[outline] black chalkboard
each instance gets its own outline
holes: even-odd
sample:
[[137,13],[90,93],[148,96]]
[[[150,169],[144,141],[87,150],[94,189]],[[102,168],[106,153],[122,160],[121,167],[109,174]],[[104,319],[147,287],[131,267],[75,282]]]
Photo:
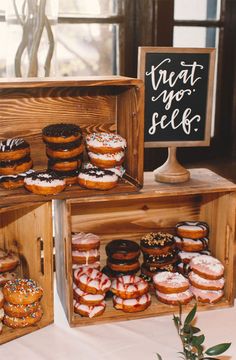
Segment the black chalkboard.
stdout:
[[210,136],[211,110],[212,106],[213,72],[214,59],[212,57],[214,49],[147,48],[140,48],[141,56],[139,56],[139,68],[140,74],[145,83],[145,146],[155,146],[166,146],[175,145],[184,146],[205,145],[209,144]]

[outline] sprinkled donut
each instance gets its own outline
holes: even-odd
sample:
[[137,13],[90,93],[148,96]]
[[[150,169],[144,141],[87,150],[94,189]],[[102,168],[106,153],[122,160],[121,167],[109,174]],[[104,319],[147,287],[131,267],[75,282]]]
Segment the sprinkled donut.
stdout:
[[159,266],[158,267],[156,266],[148,265],[145,263],[144,262],[141,266],[141,272],[142,274],[147,276],[151,278],[153,278],[153,277],[156,273],[165,271],[176,272],[177,266],[177,264],[176,263]]
[[100,260],[100,251],[97,249],[92,249],[87,251],[83,251],[73,250],[72,253],[72,262],[78,264],[82,264],[87,265],[91,263],[93,263]]
[[74,300],[74,312],[79,314],[82,316],[91,318],[102,315],[105,309],[106,305],[105,301],[103,301],[98,305],[93,306],[91,305],[87,305],[80,303],[76,302],[76,300]]
[[188,303],[193,299],[193,295],[191,291],[189,289],[185,290],[185,291],[177,293],[163,293],[157,290],[156,291],[156,295],[158,300],[168,305],[177,305],[181,304],[184,305]]
[[102,132],[97,132],[99,133],[93,133],[86,136],[86,144],[88,151],[95,153],[102,154],[112,153],[119,152],[125,149],[127,145],[126,140],[119,135],[118,134]]
[[115,153],[99,154],[91,152],[88,152],[88,156],[92,164],[93,164],[99,168],[105,169],[108,168],[113,168],[113,167],[121,165],[124,161],[125,154],[124,151],[122,151]]
[[151,298],[150,294],[146,293],[140,297],[128,299],[124,299],[120,297],[116,296],[113,297],[113,303],[115,308],[119,310],[124,310],[122,311],[127,312],[131,313],[136,312],[143,311],[149,307],[151,303]]
[[53,173],[45,172],[36,172],[24,178],[24,185],[26,189],[35,194],[44,195],[54,195],[64,190],[66,186],[66,184],[65,180],[61,179],[54,174]]
[[105,293],[103,294],[90,294],[85,292],[76,286],[76,284],[73,284],[73,292],[74,298],[76,301],[76,302],[87,305],[91,305],[93,306],[98,305],[103,301],[105,297]]
[[21,138],[15,138],[17,139],[12,139],[2,140],[0,143],[0,161],[15,160],[17,160],[25,157],[30,154],[30,146],[28,142]]
[[178,273],[169,272],[167,271],[163,271],[165,272],[160,272],[154,275],[153,278],[154,287],[159,291],[162,293],[169,294],[174,293],[178,293],[186,291],[189,287],[189,281],[182,275]]
[[25,177],[26,177],[34,172],[35,171],[31,169],[23,173],[21,173],[13,175],[6,175],[0,176],[0,187],[2,187],[6,189],[14,189],[25,186],[24,185],[24,181]]
[[197,288],[204,290],[219,290],[223,289],[225,281],[223,277],[222,277],[219,279],[214,280],[208,279],[206,279],[200,276],[193,271],[191,271],[188,275],[189,280],[191,284],[192,285]]
[[6,301],[16,305],[20,304],[27,305],[35,302],[40,300],[43,294],[43,290],[39,285],[38,287],[36,283],[34,280],[30,279],[18,279],[7,282],[4,286],[2,291]]
[[0,272],[7,272],[13,270],[19,263],[19,257],[14,253],[10,251],[5,251],[2,249],[0,249]]
[[218,291],[211,290],[204,290],[194,287],[195,286],[190,286],[190,290],[198,302],[207,303],[213,304],[221,300],[224,295],[224,294],[223,290],[216,290]]
[[145,280],[140,277],[136,275],[124,275],[112,280],[111,289],[112,292],[117,296],[122,298],[123,299],[130,299],[139,297],[148,292],[148,284]]
[[93,294],[102,294],[110,289],[111,283],[110,279],[104,274],[101,272],[95,269],[89,268],[85,268],[84,270],[83,266],[81,269],[76,270],[77,272],[75,276],[74,275],[75,281],[75,282],[80,289],[88,293]]
[[174,248],[175,244],[175,243],[173,235],[167,233],[159,232],[157,233],[149,233],[147,234],[141,239],[140,244],[142,252],[146,254],[156,255],[160,255],[165,254],[169,252]]
[[7,315],[5,315],[3,321],[6,326],[13,328],[22,328],[26,327],[31,326],[39,322],[42,317],[43,313],[42,308],[39,306],[37,310],[33,313],[27,316],[19,318],[17,317],[11,317]]
[[87,251],[93,249],[98,249],[100,246],[100,237],[92,233],[76,232],[77,233],[72,233],[72,250],[85,251]]
[[174,239],[178,248],[182,250],[182,251],[191,252],[198,252],[204,250],[208,248],[208,238],[205,237],[198,239],[181,238],[177,236],[175,236]]
[[82,133],[81,129],[78,125],[74,124],[66,123],[61,123],[57,124],[53,124],[49,125],[44,128],[43,127],[42,134],[43,140],[48,143],[64,143],[76,141],[82,137]]
[[224,265],[217,259],[211,256],[207,255],[200,255],[195,257],[190,261],[189,265],[192,270],[196,273],[204,278],[214,280],[219,279],[223,276],[224,272]]
[[0,175],[13,175],[26,172],[30,169],[32,168],[33,164],[32,159],[28,155],[24,157],[16,160],[12,160],[0,161]]
[[39,302],[37,300],[36,302],[26,305],[18,304],[18,305],[10,303],[11,302],[5,302],[3,307],[6,315],[10,316],[11,317],[15,317],[19,318],[28,316],[33,313],[34,313],[38,310],[39,306]]
[[207,237],[209,232],[209,227],[207,223],[200,221],[184,221],[176,224],[176,231],[178,236],[193,239],[197,239],[205,237]]
[[149,266],[163,267],[161,266],[166,265],[172,264],[177,262],[178,258],[178,250],[177,248],[173,248],[171,251],[164,254],[159,255],[155,255],[143,253],[144,262]]
[[103,169],[84,169],[82,170],[81,170],[78,176],[78,182],[80,186],[90,189],[104,190],[108,190],[114,188],[117,184],[118,180],[118,176],[112,172],[108,170]]

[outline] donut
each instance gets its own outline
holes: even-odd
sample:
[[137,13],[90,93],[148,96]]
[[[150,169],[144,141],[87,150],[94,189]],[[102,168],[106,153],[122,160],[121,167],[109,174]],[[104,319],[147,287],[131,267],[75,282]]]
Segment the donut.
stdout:
[[13,175],[26,172],[27,171],[32,168],[33,164],[32,159],[27,155],[26,157],[18,159],[19,160],[14,160],[0,161],[0,175]]
[[88,293],[93,294],[102,294],[106,292],[110,289],[111,283],[110,279],[104,274],[101,272],[95,269],[89,268],[81,268],[77,270],[75,271],[77,271],[76,275],[74,275],[76,285],[82,290]]
[[0,249],[0,272],[7,272],[13,270],[19,263],[19,257],[14,253],[10,251],[6,251],[2,249]]
[[5,189],[14,189],[25,186],[24,185],[24,181],[25,177],[33,173],[35,171],[31,169],[23,173],[12,175],[6,175],[0,176],[0,187],[2,187]]
[[177,305],[181,304],[184,305],[188,303],[193,299],[193,295],[191,291],[189,289],[185,290],[186,291],[175,293],[163,293],[157,290],[156,291],[156,295],[158,300],[163,303],[170,305]]
[[208,303],[213,304],[219,301],[223,298],[224,294],[223,290],[216,290],[218,291],[210,290],[204,290],[197,288],[193,286],[190,286],[190,290],[197,301],[204,303]]
[[207,223],[206,222],[198,221],[183,221],[176,224],[176,229],[177,235],[184,238],[197,239],[205,237],[207,237],[209,232],[209,228]]
[[118,309],[125,311],[123,312],[128,312],[130,313],[143,311],[149,307],[151,303],[151,298],[150,294],[147,293],[137,298],[126,299],[116,296],[113,297],[113,303],[115,308]]
[[54,174],[55,173],[43,172],[36,172],[24,178],[24,185],[27,190],[34,193],[34,194],[45,195],[54,195],[64,190],[66,186],[66,184],[65,180],[61,179]]
[[99,133],[92,133],[86,136],[86,145],[89,152],[91,152],[100,154],[115,153],[122,151],[125,149],[127,145],[126,140],[119,135],[118,134],[102,132],[97,132]]
[[103,301],[105,297],[105,293],[103,294],[90,294],[85,292],[79,288],[74,284],[73,285],[73,295],[76,302],[87,305],[93,306],[98,305]]
[[147,234],[143,237],[142,238],[140,242],[140,246],[143,253],[147,254],[156,255],[162,255],[166,254],[170,252],[174,249],[175,245],[175,243],[173,235],[167,233],[159,232],[157,233],[149,233]]
[[62,144],[64,145],[58,144],[61,146],[49,147],[49,145],[46,145],[46,154],[49,158],[58,159],[67,159],[71,158],[76,157],[82,154],[84,150],[84,146],[81,142],[79,139],[79,141],[75,143],[74,142],[72,147],[72,144],[70,148],[69,144],[71,143]]
[[[109,168],[107,169],[109,170],[116,174],[118,177],[122,178],[125,172],[125,168],[123,166],[119,165],[120,166],[117,166]],[[84,163],[83,164],[83,169],[98,169],[98,167],[94,165],[90,162],[86,162]]]
[[92,250],[84,251],[80,251],[76,250],[72,251],[72,262],[78,264],[82,264],[87,265],[95,262],[100,260],[100,251],[97,249],[90,249]]
[[140,264],[138,260],[137,259],[133,260],[119,260],[107,259],[107,266],[113,271],[117,272],[124,273],[132,271],[133,272],[137,272],[140,268]]
[[135,242],[131,240],[119,239],[115,240],[113,240],[108,243],[105,248],[106,253],[108,257],[112,259],[123,260],[128,260],[138,258],[140,254],[140,249],[139,245]]
[[78,176],[78,182],[81,187],[84,187],[90,189],[104,190],[108,190],[114,188],[117,184],[118,180],[118,176],[112,172],[108,170],[94,169],[85,169],[81,170]]
[[115,153],[99,154],[91,152],[88,152],[88,156],[92,164],[93,164],[99,168],[103,169],[110,168],[121,165],[124,161],[125,154],[124,151],[119,152]]
[[93,249],[98,249],[100,246],[100,237],[92,233],[76,232],[77,233],[72,233],[72,250],[83,251],[87,251]]
[[13,272],[7,272],[9,271],[1,273],[0,274],[0,286],[4,286],[5,285],[7,281],[16,279],[17,278],[17,274]]
[[3,306],[4,302],[4,296],[2,291],[0,288],[0,310]]
[[181,238],[177,236],[174,237],[175,242],[179,249],[183,250],[181,251],[192,252],[198,252],[203,250],[208,249],[208,238],[205,237],[198,239]]
[[4,309],[5,308],[0,308],[0,323],[3,319],[5,314]]
[[80,154],[79,156],[67,159],[56,159],[50,158],[48,161],[48,169],[58,171],[69,171],[76,170],[81,167],[82,163],[82,157]]
[[119,297],[123,299],[130,299],[139,297],[148,292],[148,283],[140,277],[136,275],[124,275],[112,280],[111,287],[111,289],[112,293]]
[[6,301],[16,305],[20,304],[25,305],[31,304],[35,302],[40,300],[43,294],[43,289],[37,285],[35,281],[31,279],[17,279],[9,281],[4,285],[4,286],[2,291]]
[[154,275],[153,278],[154,287],[159,291],[162,293],[169,294],[174,293],[178,293],[186,291],[189,287],[189,281],[182,275],[178,273],[168,272],[170,271],[163,271],[165,272],[160,272]]
[[77,170],[67,171],[55,171],[54,169],[54,174],[60,179],[65,181],[66,185],[70,185],[75,184],[78,182],[78,170],[76,169]]
[[178,254],[179,257],[181,261],[185,264],[189,264],[190,261],[195,257],[200,255],[200,253],[198,252],[192,252],[180,251]]
[[161,267],[165,265],[173,264],[173,263],[177,262],[178,258],[178,250],[177,248],[173,248],[173,250],[165,254],[159,255],[154,255],[143,253],[143,258],[146,265],[151,266]]
[[219,290],[223,289],[225,281],[223,277],[222,277],[219,279],[214,280],[208,279],[203,278],[193,271],[192,271],[188,274],[188,278],[192,286],[204,290]]
[[30,146],[28,142],[21,138],[17,138],[15,139],[9,138],[11,139],[2,140],[0,143],[0,161],[8,161],[17,160],[25,157],[30,154]]
[[106,305],[105,301],[103,301],[98,305],[93,306],[89,305],[84,305],[86,304],[79,303],[74,300],[74,312],[81,315],[82,316],[91,318],[102,315],[105,309]]
[[149,266],[145,263],[144,262],[141,266],[141,274],[145,275],[151,278],[151,280],[156,273],[165,271],[176,272],[177,270],[177,263],[170,264],[157,267],[151,265]]
[[6,315],[7,315],[10,317],[15,317],[20,318],[28,316],[33,313],[34,313],[38,310],[39,306],[39,302],[38,301],[34,302],[34,303],[26,305],[18,304],[18,305],[10,303],[11,302],[5,302],[3,307]]
[[3,326],[2,321],[0,321],[0,335],[2,332],[2,328]]
[[43,128],[42,133],[42,135],[44,142],[49,143],[70,143],[82,138],[82,133],[81,129],[78,125],[74,124],[66,123],[60,123],[58,124],[52,124],[47,126]]
[[[93,268],[99,270],[100,270],[100,261],[97,261],[88,265],[89,268]],[[74,270],[81,269],[79,268],[86,266],[83,264],[72,264],[72,269]]]
[[35,324],[40,321],[41,317],[42,319],[43,312],[41,307],[39,306],[37,310],[33,313],[30,314],[30,315],[19,318],[17,317],[13,317],[6,315],[4,317],[3,321],[6,326],[13,328],[22,328],[30,326]]
[[217,259],[211,256],[207,255],[200,255],[191,259],[190,263],[189,264],[190,268],[196,273],[204,278],[209,279],[215,280],[219,279],[223,276],[224,272],[224,265]]

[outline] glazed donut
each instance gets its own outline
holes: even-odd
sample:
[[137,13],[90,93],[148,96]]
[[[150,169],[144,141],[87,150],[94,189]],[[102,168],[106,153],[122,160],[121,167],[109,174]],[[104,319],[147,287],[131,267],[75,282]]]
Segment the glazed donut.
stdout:
[[42,133],[43,140],[48,143],[70,143],[82,138],[82,133],[81,129],[78,125],[67,123],[60,123],[58,124],[52,124],[47,126],[43,128]]
[[108,170],[94,169],[83,169],[85,170],[81,170],[78,176],[78,182],[80,186],[90,189],[104,190],[108,190],[114,188],[117,184],[118,180],[118,176],[112,172]]
[[84,251],[80,251],[76,250],[72,251],[72,262],[78,264],[82,264],[87,265],[95,262],[100,260],[100,251],[97,249],[90,249],[92,250]]
[[68,185],[77,184],[78,180],[78,170],[66,171],[55,171],[54,169],[54,174],[60,179],[65,181],[66,185]]
[[206,279],[200,276],[196,273],[193,271],[191,271],[188,275],[189,280],[192,286],[204,290],[222,290],[224,286],[225,281],[223,277],[219,278],[221,279],[214,280]]
[[183,250],[181,251],[192,252],[198,252],[203,250],[208,249],[208,238],[205,237],[198,239],[181,238],[177,236],[174,237],[175,242],[179,249]]
[[43,294],[43,289],[37,285],[35,281],[31,279],[14,279],[16,280],[9,281],[5,284],[2,291],[5,299],[5,301],[9,302],[16,305],[20,304],[25,305],[31,304],[35,302],[40,300]]
[[7,315],[10,317],[15,317],[20,318],[28,316],[33,313],[34,313],[38,310],[39,306],[39,302],[37,300],[36,302],[26,305],[18,304],[18,305],[7,302],[5,302],[3,307],[6,315]]
[[207,223],[206,222],[198,221],[183,221],[176,224],[176,229],[177,235],[184,238],[197,239],[205,237],[207,237],[209,232],[209,228]]
[[184,305],[188,303],[193,299],[193,295],[191,291],[188,288],[187,290],[182,292],[176,293],[163,293],[157,290],[156,291],[156,295],[158,300],[163,303],[170,305],[177,305],[181,304]]
[[0,161],[8,161],[17,160],[25,157],[30,154],[30,146],[28,142],[23,139],[19,138],[15,138],[17,139],[12,139],[2,140],[0,143]]
[[75,299],[77,303],[83,304],[91,306],[99,305],[104,299],[105,297],[105,293],[103,294],[90,294],[83,291],[74,284],[73,285],[73,291],[74,299]]
[[[88,265],[88,268],[93,268],[99,270],[100,270],[100,261],[97,261]],[[83,264],[72,264],[72,269],[74,270],[81,269],[79,268],[86,266]]]
[[88,156],[92,164],[93,164],[99,168],[103,169],[110,168],[121,165],[124,161],[125,154],[124,151],[120,151],[122,152],[113,153],[101,154],[90,152],[88,152]]
[[[116,174],[118,177],[122,178],[125,172],[125,168],[123,166],[119,165],[120,166],[116,166],[108,169],[109,170]],[[90,162],[85,162],[83,165],[83,169],[98,169],[98,167],[94,165]]]
[[6,175],[0,176],[0,187],[2,187],[6,189],[14,189],[25,186],[24,185],[24,181],[25,177],[33,173],[35,171],[31,169],[27,171],[28,172],[12,175]]
[[89,152],[97,153],[99,154],[116,153],[122,151],[126,148],[127,145],[126,140],[119,135],[118,134],[102,132],[97,132],[99,133],[93,133],[86,136],[86,145]]
[[166,254],[170,252],[174,249],[175,245],[175,243],[173,235],[167,233],[159,232],[157,233],[149,233],[142,238],[140,242],[141,249],[143,253],[153,255],[162,255]]
[[[82,154],[84,150],[84,146],[81,142],[80,140],[74,144],[73,143],[74,147],[69,147],[70,142],[62,145],[60,144],[60,148],[55,146],[56,147],[49,147],[49,145],[46,146],[46,154],[49,158],[58,159],[67,159],[72,158],[78,156]],[[64,146],[68,146],[67,148]]]
[[115,308],[119,310],[123,310],[124,312],[128,312],[130,313],[143,311],[149,307],[151,303],[151,298],[150,294],[147,293],[141,296],[142,297],[128,299],[124,299],[120,297],[116,296],[113,297],[113,303]]
[[24,178],[24,185],[27,190],[34,193],[34,194],[45,195],[54,195],[64,190],[66,186],[66,184],[65,180],[61,179],[54,174],[55,173],[43,172],[36,172]]
[[27,155],[26,157],[18,159],[19,160],[14,160],[0,161],[0,175],[13,175],[26,172],[27,171],[32,168],[33,164],[32,159]]
[[161,267],[165,265],[173,264],[173,263],[177,262],[178,258],[178,250],[177,248],[173,248],[172,251],[169,252],[165,254],[159,255],[154,255],[143,253],[144,262],[149,266],[152,266]]
[[2,291],[0,288],[0,310],[3,306],[4,302],[4,296]]
[[76,233],[72,233],[72,250],[83,251],[87,251],[93,249],[98,249],[100,246],[100,237],[96,235],[91,233],[78,232]]
[[5,285],[7,281],[11,280],[15,280],[17,278],[17,274],[13,272],[7,272],[9,271],[1,273],[0,274],[0,286],[4,286]]
[[224,272],[224,265],[217,259],[211,256],[207,255],[201,255],[197,256],[192,259],[191,260],[189,264],[190,268],[196,273],[204,278],[214,280],[220,279],[223,276]]
[[0,249],[0,272],[7,272],[13,270],[19,263],[19,258],[17,255],[10,251],[5,251],[2,249]]
[[117,296],[122,298],[123,299],[130,299],[140,297],[148,292],[148,283],[140,277],[136,275],[124,275],[112,280],[111,287],[111,291]]
[[167,271],[163,271],[165,272],[160,272],[156,274],[153,276],[153,280],[154,286],[159,292],[167,294],[178,293],[186,291],[189,287],[189,281],[182,275],[178,273],[169,272]]
[[48,161],[48,169],[58,171],[69,171],[76,170],[81,167],[82,161],[82,156],[80,155],[78,156],[73,158],[65,159],[54,159],[50,158]]
[[82,316],[91,318],[102,315],[105,309],[106,305],[105,301],[102,301],[99,305],[91,306],[80,303],[79,303],[74,300],[74,312],[81,315]]
[[22,328],[26,327],[31,326],[39,322],[42,317],[43,313],[42,308],[39,306],[37,310],[33,313],[27,316],[19,318],[17,317],[11,317],[7,315],[4,316],[3,323],[7,326],[13,328]]
[[224,295],[224,294],[223,290],[219,290],[215,291],[211,290],[204,290],[197,288],[193,286],[190,286],[190,290],[194,296],[197,301],[204,303],[208,303],[213,304],[221,300]]
[[108,243],[105,248],[105,250],[107,255],[110,259],[125,260],[129,260],[138,258],[140,254],[140,249],[139,245],[135,242],[130,240],[120,239],[116,239],[118,240],[113,240]]
[[88,293],[93,294],[102,294],[106,292],[110,289],[111,283],[110,279],[104,274],[101,272],[95,269],[89,268],[88,267],[84,268],[83,267],[77,270],[76,269],[76,274],[74,277],[76,285],[82,290]]

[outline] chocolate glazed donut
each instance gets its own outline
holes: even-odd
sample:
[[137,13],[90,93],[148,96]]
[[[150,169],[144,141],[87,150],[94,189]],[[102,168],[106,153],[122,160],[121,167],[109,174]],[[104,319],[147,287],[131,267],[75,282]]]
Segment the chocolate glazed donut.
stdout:
[[105,248],[107,256],[111,259],[124,260],[130,260],[134,259],[135,260],[140,254],[140,249],[139,245],[135,242],[130,240],[118,239],[119,240],[114,240],[108,243]]

